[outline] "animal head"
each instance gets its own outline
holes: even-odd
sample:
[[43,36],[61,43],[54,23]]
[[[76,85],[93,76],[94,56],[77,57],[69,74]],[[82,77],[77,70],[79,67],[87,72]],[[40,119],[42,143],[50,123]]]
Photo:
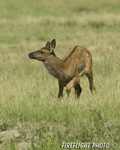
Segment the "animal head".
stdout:
[[41,61],[45,61],[49,56],[54,54],[55,56],[54,51],[54,49],[56,45],[56,40],[54,39],[50,42],[48,41],[45,46],[46,47],[43,47],[39,50],[29,53],[28,55],[30,59],[35,59]]

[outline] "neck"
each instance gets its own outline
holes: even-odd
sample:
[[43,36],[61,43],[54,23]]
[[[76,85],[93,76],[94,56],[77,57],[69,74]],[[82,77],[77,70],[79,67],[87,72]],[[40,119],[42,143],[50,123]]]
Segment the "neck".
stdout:
[[63,76],[64,72],[63,67],[63,61],[59,60],[55,55],[51,55],[47,58],[48,59],[44,61],[44,64],[49,72],[51,74],[58,79],[59,79]]

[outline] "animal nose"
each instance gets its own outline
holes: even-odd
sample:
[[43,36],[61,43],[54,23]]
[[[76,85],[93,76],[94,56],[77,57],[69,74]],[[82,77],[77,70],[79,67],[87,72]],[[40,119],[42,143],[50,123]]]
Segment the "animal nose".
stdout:
[[31,60],[32,57],[32,53],[29,53],[28,56]]

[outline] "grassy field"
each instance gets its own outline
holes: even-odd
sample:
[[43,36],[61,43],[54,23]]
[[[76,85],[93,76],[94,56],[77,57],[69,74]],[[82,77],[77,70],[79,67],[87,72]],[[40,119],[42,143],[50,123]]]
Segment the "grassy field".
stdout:
[[[18,1],[14,0],[8,0],[4,1],[0,0],[0,133],[14,129],[18,130],[19,134],[20,134],[18,138],[3,138],[4,136],[0,136],[0,149],[11,150],[18,150],[24,146],[24,149],[47,150],[57,150],[61,149],[61,144],[74,142],[77,143],[90,143],[90,149],[99,149],[97,148],[92,148],[92,143],[110,143],[109,150],[115,147],[111,143],[116,143],[115,148],[118,149],[120,148],[120,0],[102,0],[98,1],[94,0],[89,1],[77,0],[73,1],[67,0],[62,0],[58,1],[54,0],[34,1],[30,0],[28,1],[22,0]],[[65,90],[63,100],[58,100],[57,96],[58,92],[58,83],[56,79],[49,74],[42,62],[28,59],[28,53],[37,50],[45,45],[48,40],[50,41],[55,38],[57,42],[55,50],[56,55],[60,58],[67,53],[70,47],[77,45],[84,45],[91,53],[93,57],[93,61],[94,83],[97,91],[97,95],[91,95],[87,78],[82,76],[81,81],[82,93],[79,100],[75,99],[74,91],[73,89],[68,100]]]

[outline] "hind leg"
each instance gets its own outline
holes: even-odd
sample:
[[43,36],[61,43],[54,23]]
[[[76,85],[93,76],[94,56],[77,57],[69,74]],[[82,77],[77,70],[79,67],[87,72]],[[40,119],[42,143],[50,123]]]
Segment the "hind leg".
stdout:
[[85,75],[88,77],[90,88],[92,94],[95,94],[96,92],[96,90],[93,83],[93,74],[92,70]]
[[79,98],[82,91],[82,89],[80,85],[81,84],[76,84],[74,87],[76,96],[78,97],[76,98]]
[[63,88],[64,88],[60,83],[59,81],[59,90],[58,97],[59,99],[63,97]]

